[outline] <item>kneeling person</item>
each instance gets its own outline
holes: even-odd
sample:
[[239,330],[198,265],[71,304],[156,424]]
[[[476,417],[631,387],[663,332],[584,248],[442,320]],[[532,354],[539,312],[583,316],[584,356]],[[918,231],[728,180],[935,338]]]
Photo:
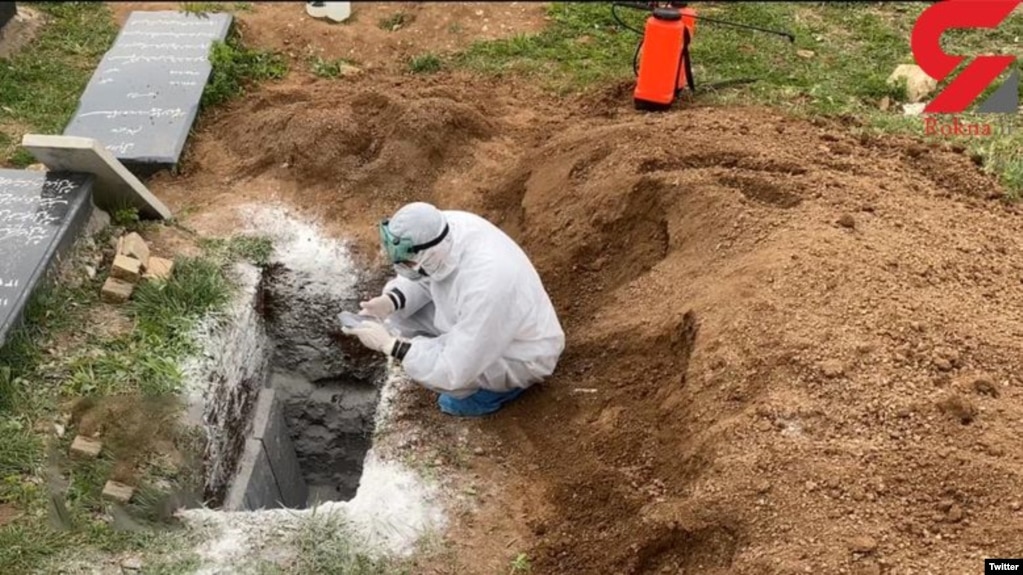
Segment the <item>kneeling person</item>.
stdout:
[[398,275],[386,284],[381,295],[362,303],[361,314],[375,316],[398,328],[400,336],[395,338],[382,323],[366,322],[354,328],[344,328],[344,333],[357,336],[364,345],[400,360],[407,375],[424,387],[440,394],[438,402],[442,411],[450,415],[477,416],[495,412],[527,388],[552,374],[565,346],[564,334],[553,306],[532,263],[518,245],[500,229],[477,215],[460,211],[442,211],[429,204],[418,202],[406,205],[380,224],[381,241]]

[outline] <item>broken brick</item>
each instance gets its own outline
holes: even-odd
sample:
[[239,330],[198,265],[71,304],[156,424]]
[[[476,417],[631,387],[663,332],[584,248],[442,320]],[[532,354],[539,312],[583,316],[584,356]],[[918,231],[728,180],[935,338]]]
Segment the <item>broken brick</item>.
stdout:
[[149,261],[149,265],[144,276],[147,279],[155,279],[166,280],[171,277],[174,262],[169,259],[152,256]]
[[133,284],[138,282],[141,277],[141,262],[134,258],[119,254],[115,256],[110,272],[110,276]]
[[103,497],[125,504],[130,501],[134,493],[134,488],[130,486],[112,480],[108,480],[105,485],[102,494]]
[[84,458],[97,458],[102,448],[101,442],[78,434],[73,441],[70,450],[71,457]]
[[134,285],[114,277],[108,277],[101,290],[101,300],[104,302],[117,304],[126,302],[130,297],[134,289]]
[[150,256],[149,247],[138,233],[133,232],[122,237],[118,243],[118,253],[136,259],[140,262],[143,269],[148,268]]

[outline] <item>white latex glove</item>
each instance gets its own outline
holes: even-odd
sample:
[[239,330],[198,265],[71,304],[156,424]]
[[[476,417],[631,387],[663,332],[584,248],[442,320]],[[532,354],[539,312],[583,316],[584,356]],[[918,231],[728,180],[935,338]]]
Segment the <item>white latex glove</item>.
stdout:
[[376,317],[381,320],[385,319],[395,311],[395,305],[391,298],[386,295],[381,295],[360,303],[360,315],[367,315]]
[[357,336],[362,344],[368,348],[385,354],[390,355],[395,346],[396,340],[388,331],[384,325],[373,321],[366,321],[356,327],[352,328],[342,328],[342,334]]

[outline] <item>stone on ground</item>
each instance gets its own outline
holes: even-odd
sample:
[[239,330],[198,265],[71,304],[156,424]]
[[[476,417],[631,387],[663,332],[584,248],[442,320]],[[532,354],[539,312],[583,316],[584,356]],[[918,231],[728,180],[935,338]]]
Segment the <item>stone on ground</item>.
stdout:
[[97,458],[102,449],[102,443],[97,440],[80,435],[77,435],[73,441],[70,450],[71,457],[82,458]]
[[106,303],[120,304],[129,300],[134,289],[134,285],[123,280],[113,277],[108,277],[101,290],[101,300]]
[[906,79],[906,95],[909,102],[916,103],[920,102],[937,88],[937,81],[926,74],[919,66],[912,64],[904,64],[897,67],[888,80],[889,85],[897,84],[901,80]]
[[166,280],[170,278],[172,274],[174,262],[169,259],[153,256],[151,256],[144,277],[147,279],[153,279]]
[[149,247],[141,236],[135,231],[124,236],[119,240],[118,245],[117,253],[126,256],[136,259],[141,263],[142,269],[146,269],[149,265],[150,253]]
[[125,504],[130,501],[134,493],[134,488],[130,486],[112,480],[108,480],[105,485],[102,493],[103,497]]
[[134,284],[138,282],[141,277],[141,262],[137,259],[119,254],[116,255],[111,268],[110,277],[118,279]]

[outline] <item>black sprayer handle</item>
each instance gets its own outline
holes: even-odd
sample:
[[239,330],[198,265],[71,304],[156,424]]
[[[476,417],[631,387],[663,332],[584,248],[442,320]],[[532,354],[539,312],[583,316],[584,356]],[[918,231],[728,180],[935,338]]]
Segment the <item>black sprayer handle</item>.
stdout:
[[640,10],[649,11],[655,7],[651,3],[637,2],[614,2],[613,5],[623,7],[636,9]]
[[[767,29],[749,25],[714,19],[703,16],[696,15],[692,15],[693,18],[709,22],[740,28],[748,29],[781,36],[786,37],[790,42],[795,43],[795,37],[792,33]],[[651,11],[656,7],[657,2],[651,2],[647,3],[641,2],[612,2],[613,6],[618,6],[640,10]],[[688,3],[684,2],[670,2],[675,7],[683,7]]]

